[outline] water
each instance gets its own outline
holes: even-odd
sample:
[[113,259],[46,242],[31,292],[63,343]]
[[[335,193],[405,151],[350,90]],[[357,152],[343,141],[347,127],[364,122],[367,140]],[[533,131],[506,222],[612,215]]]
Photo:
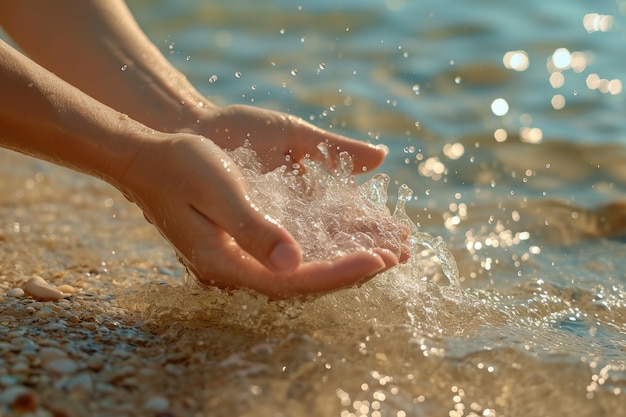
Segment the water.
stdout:
[[[229,297],[216,290],[183,290],[175,285],[182,273],[171,251],[134,208],[109,187],[73,173],[4,152],[0,154],[3,260],[11,273],[70,272],[124,300],[130,286],[140,287],[152,304],[133,306],[147,315],[159,342],[180,350],[193,345],[203,353],[185,377],[171,377],[203,411],[216,415],[461,416],[579,415],[583,416],[622,415],[626,385],[625,195],[626,187],[626,126],[624,92],[626,5],[623,1],[415,1],[403,0],[320,1],[212,2],[136,1],[129,4],[150,37],[201,91],[218,104],[247,103],[293,112],[317,125],[390,147],[390,156],[378,172],[390,176],[390,203],[403,183],[414,191],[399,195],[409,218],[422,232],[441,237],[458,262],[459,287],[449,285],[439,261],[427,247],[418,245],[419,267],[399,267],[363,286],[306,302],[271,304],[242,292]],[[102,273],[98,281],[89,278],[89,268]],[[162,283],[145,288],[146,280]]]

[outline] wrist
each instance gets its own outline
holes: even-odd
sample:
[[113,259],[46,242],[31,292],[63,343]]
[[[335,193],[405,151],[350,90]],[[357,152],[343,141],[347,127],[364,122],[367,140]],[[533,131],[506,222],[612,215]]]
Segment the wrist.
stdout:
[[105,100],[105,103],[147,126],[161,132],[174,133],[194,129],[194,125],[217,107],[199,93],[188,81],[185,76],[169,67],[167,63],[162,63],[163,67],[159,72],[152,67],[145,67],[141,64],[135,65],[129,65],[126,74],[128,86],[125,93],[121,96],[126,98],[121,103],[113,100]]

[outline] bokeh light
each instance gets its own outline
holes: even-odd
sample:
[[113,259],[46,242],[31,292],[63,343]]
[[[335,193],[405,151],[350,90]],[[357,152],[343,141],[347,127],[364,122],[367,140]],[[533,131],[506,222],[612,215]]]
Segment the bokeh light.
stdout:
[[503,58],[503,63],[506,68],[511,69],[518,71],[522,71],[526,70],[529,66],[529,60],[527,52],[523,50],[512,51],[506,52]]
[[609,15],[601,15],[597,13],[588,13],[583,18],[583,25],[586,30],[590,33],[595,32],[605,32],[610,30],[613,26],[613,16]]
[[492,102],[491,107],[492,112],[497,116],[503,116],[507,114],[509,110],[509,105],[507,101],[505,99],[501,98],[497,98]]

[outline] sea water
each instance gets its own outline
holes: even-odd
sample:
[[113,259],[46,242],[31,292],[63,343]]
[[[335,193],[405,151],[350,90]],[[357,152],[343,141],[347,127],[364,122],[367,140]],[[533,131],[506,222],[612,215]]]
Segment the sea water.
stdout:
[[[357,188],[373,178],[383,187],[388,175],[389,211],[397,201],[419,233],[413,266],[394,268],[362,286],[311,300],[273,303],[243,291],[230,294],[179,282],[182,271],[173,253],[135,209],[106,185],[48,165],[2,152],[2,260],[9,274],[74,270],[88,286],[103,289],[121,300],[138,289],[148,303],[135,305],[161,342],[174,350],[192,348],[203,356],[187,376],[167,376],[209,415],[247,415],[428,416],[623,415],[626,386],[626,323],[624,233],[626,226],[626,126],[624,94],[625,3],[621,0],[493,1],[411,1],[407,0],[311,1],[166,2],[133,0],[129,4],[148,35],[201,92],[218,104],[246,103],[293,113],[321,127],[389,147],[390,153],[381,169],[356,177]],[[458,285],[452,285],[434,251],[443,241],[458,265]]]

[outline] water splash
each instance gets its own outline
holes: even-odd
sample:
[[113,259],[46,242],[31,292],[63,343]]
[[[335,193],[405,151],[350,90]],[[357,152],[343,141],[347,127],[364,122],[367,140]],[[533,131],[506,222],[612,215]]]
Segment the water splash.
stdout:
[[393,215],[387,206],[390,177],[385,174],[376,174],[368,181],[358,187],[352,173],[354,165],[351,156],[346,152],[335,153],[330,150],[327,144],[321,143],[318,147],[322,157],[321,162],[307,158],[296,165],[290,160],[291,167],[284,166],[270,172],[263,172],[261,164],[253,150],[248,147],[243,147],[230,152],[229,156],[239,165],[250,188],[250,198],[287,229],[302,246],[305,261],[330,259],[357,251],[385,247],[399,254],[402,246],[407,243],[403,238],[403,228],[408,228],[411,256],[406,265],[410,268],[419,269],[417,246],[422,245],[433,251],[452,287],[458,285],[458,271],[455,259],[442,239],[420,231],[407,214],[405,207],[412,197],[413,191],[406,185],[401,185]]
[[409,188],[406,184],[402,184],[399,189],[397,202],[393,216],[408,227],[411,231],[410,240],[412,244],[412,248],[411,252],[414,256],[416,251],[415,246],[420,245],[425,246],[434,252],[440,263],[443,271],[449,281],[450,285],[457,286],[459,279],[459,274],[457,265],[455,259],[440,236],[436,237],[424,232],[420,232],[415,223],[411,221],[406,212],[405,206],[408,201],[410,201],[413,195],[413,190]]

